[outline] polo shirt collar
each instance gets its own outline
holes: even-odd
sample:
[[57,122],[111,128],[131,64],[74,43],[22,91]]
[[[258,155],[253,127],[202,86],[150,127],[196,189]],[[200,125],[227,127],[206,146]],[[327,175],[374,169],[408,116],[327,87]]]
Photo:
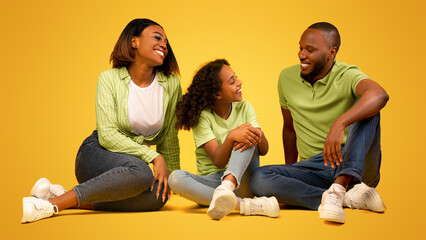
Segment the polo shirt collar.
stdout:
[[332,67],[328,73],[325,77],[317,81],[318,82],[322,83],[323,85],[327,85],[327,83],[330,77],[330,75],[332,75],[336,68],[335,67],[337,63],[338,63],[336,59],[335,59]]

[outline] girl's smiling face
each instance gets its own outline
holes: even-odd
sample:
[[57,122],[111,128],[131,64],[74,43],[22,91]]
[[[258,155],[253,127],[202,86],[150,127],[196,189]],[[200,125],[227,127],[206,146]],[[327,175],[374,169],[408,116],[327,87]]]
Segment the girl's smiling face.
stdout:
[[220,79],[222,83],[221,87],[222,89],[219,93],[218,99],[222,101],[229,102],[238,102],[242,101],[242,93],[241,88],[242,82],[238,79],[233,70],[229,66],[225,65],[224,64],[219,74],[219,79]]

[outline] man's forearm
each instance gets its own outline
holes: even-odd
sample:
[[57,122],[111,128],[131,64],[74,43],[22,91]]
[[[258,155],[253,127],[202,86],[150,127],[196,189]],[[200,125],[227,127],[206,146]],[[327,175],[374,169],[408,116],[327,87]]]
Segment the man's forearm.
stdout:
[[379,86],[379,88],[371,88],[362,93],[361,97],[355,105],[346,112],[339,117],[336,121],[338,123],[345,127],[349,126],[353,123],[361,120],[375,115],[379,113],[381,109],[385,106],[389,98],[386,92]]
[[286,164],[292,164],[296,162],[297,162],[298,154],[296,143],[296,134],[293,128],[289,129],[284,127],[282,136],[283,142],[285,161]]

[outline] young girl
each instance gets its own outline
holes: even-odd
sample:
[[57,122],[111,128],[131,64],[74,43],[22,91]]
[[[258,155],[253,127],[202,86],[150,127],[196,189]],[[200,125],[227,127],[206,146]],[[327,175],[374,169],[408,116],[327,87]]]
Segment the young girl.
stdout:
[[[23,198],[23,212],[22,223],[34,221],[51,216],[66,208],[78,208],[113,211],[150,211],[159,209],[166,203],[169,191],[167,182],[169,172],[179,168],[179,144],[177,136],[175,109],[181,94],[178,65],[163,28],[157,23],[148,19],[135,19],[128,24],[120,36],[111,55],[113,68],[102,73],[99,77],[96,94],[96,130],[82,144],[77,155],[75,172],[79,184],[67,192],[61,185],[52,185],[49,180],[43,178],[36,182],[31,192],[34,197]],[[157,151],[150,149],[148,145],[157,145]],[[153,173],[149,167],[148,163],[153,163]]]
[[[234,209],[239,210],[242,215],[265,215],[276,218],[279,214],[279,206],[275,197],[250,199],[253,195],[248,187],[248,182],[251,172],[259,166],[259,155],[265,155],[268,150],[268,143],[257,121],[257,117],[251,104],[247,102],[242,102],[241,82],[235,75],[228,62],[224,59],[219,59],[208,63],[197,72],[182,101],[178,103],[176,112],[178,120],[177,127],[189,130],[193,127],[193,133],[196,146],[196,154],[198,175],[179,170],[173,171],[169,178],[170,188],[176,193],[201,205],[209,206],[207,213],[212,219],[220,219],[226,215]],[[242,199],[239,197],[251,197]]]

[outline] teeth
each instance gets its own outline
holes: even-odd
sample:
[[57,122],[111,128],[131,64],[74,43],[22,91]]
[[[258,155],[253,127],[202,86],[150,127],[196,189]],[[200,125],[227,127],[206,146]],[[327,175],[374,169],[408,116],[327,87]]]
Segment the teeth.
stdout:
[[307,68],[309,65],[310,64],[302,63],[301,64],[301,65],[303,68]]
[[164,53],[162,51],[156,50],[154,51],[162,56],[164,56]]
[[237,91],[237,94],[242,92],[241,88],[240,90]]

